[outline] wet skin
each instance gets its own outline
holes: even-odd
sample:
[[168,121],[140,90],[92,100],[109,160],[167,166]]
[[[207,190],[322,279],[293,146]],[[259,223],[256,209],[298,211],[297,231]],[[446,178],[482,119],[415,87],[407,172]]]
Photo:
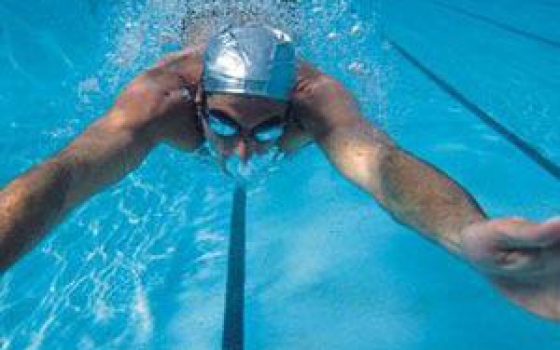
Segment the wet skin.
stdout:
[[[350,182],[372,196],[396,221],[411,228],[478,269],[514,302],[541,316],[560,321],[560,221],[537,223],[517,218],[489,219],[470,194],[446,174],[401,148],[363,115],[354,97],[339,81],[307,65],[302,65],[290,100],[297,125],[292,122],[280,143],[284,150],[291,151],[312,140],[336,169]],[[198,48],[191,48],[170,56],[138,77],[122,92],[109,112],[91,125],[62,151],[15,179],[0,191],[0,271],[5,270],[30,249],[77,206],[137,168],[156,146],[165,142],[187,151],[195,151],[207,138],[214,138],[201,123],[197,110],[200,101],[185,98],[184,89],[188,89],[192,96],[201,96],[200,79],[202,68],[202,51]],[[246,137],[252,128],[285,112],[287,106],[266,99],[224,95],[216,95],[209,98],[208,105],[227,114],[243,129],[242,137],[228,141],[213,139],[219,145],[224,158],[236,152],[245,160],[266,150]]]

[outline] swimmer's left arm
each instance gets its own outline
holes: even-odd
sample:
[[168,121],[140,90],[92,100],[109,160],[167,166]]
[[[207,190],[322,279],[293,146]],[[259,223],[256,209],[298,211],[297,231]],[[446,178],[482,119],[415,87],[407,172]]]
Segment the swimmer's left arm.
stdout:
[[330,161],[346,178],[371,195],[398,221],[422,233],[427,237],[443,245],[456,254],[459,250],[460,233],[467,225],[485,220],[485,215],[472,197],[457,184],[440,171],[411,155],[394,144],[389,137],[362,116],[358,104],[348,91],[335,79],[311,70],[308,74],[317,74],[316,78],[301,82],[296,93],[300,118]]
[[373,196],[396,220],[412,228],[466,260],[482,272],[511,299],[527,309],[544,317],[560,320],[560,235],[560,221],[555,220],[539,224],[516,218],[490,220],[472,197],[456,182],[439,170],[398,147],[383,133],[362,116],[355,100],[341,84],[332,78],[311,71],[300,82],[294,98],[297,102],[300,117],[330,161],[346,178]]
[[325,136],[319,143],[332,163],[352,182],[374,196],[383,207],[398,221],[412,228],[468,262],[482,273],[513,302],[543,317],[560,321],[560,220],[554,218],[541,224],[520,218],[489,219],[473,198],[453,180],[441,171],[393,145],[378,131],[358,121],[359,128],[343,126]]

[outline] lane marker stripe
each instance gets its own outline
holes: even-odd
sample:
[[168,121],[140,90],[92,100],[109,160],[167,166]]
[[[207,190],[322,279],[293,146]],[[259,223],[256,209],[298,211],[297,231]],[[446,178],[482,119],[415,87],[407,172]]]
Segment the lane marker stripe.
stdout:
[[553,177],[557,180],[560,180],[560,167],[538,151],[535,147],[518,136],[494,119],[494,118],[452,86],[429,69],[410,53],[397,43],[387,37],[388,42],[396,49],[398,53],[419,70],[443,90],[470,111],[481,121],[503,137],[519,150]]
[[237,185],[233,195],[233,202],[231,218],[230,235],[230,239],[228,253],[228,264],[224,316],[222,347],[223,350],[242,350],[244,347],[244,304],[245,292],[244,288],[245,282],[246,224],[246,191],[245,187],[241,185]]
[[474,13],[458,7],[437,1],[434,4],[447,10],[480,21],[498,28],[523,37],[529,39],[536,41],[542,44],[547,45],[556,49],[560,49],[560,42],[555,40],[549,39],[545,37],[535,34],[531,32],[519,29],[508,24],[503,23],[495,20],[491,18]]

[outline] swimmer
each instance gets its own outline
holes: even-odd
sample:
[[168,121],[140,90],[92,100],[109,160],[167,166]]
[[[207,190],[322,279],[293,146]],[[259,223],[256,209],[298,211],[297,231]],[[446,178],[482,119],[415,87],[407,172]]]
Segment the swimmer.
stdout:
[[491,219],[462,187],[442,172],[404,150],[362,115],[356,99],[340,82],[305,63],[298,63],[292,41],[289,36],[277,30],[262,26],[245,26],[226,30],[211,38],[205,47],[192,47],[168,57],[133,80],[118,97],[112,108],[61,151],[12,181],[0,193],[0,270],[5,271],[80,204],[136,169],[158,144],[169,143],[188,152],[195,152],[205,146],[226,170],[229,159],[237,159],[240,167],[268,154],[292,152],[311,142],[315,142],[330,162],[346,179],[372,196],[399,222],[413,229],[476,268],[512,301],[543,317],[560,320],[560,219],[537,223],[520,218]]

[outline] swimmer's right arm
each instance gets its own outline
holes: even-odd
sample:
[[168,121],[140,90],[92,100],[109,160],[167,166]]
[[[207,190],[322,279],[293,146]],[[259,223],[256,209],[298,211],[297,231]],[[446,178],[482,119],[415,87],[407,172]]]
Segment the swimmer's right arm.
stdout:
[[123,91],[110,111],[91,125],[62,151],[14,180],[0,191],[0,272],[4,271],[29,250],[51,229],[79,204],[108,186],[117,182],[140,165],[152,149],[161,142],[168,142],[187,151],[195,150],[203,140],[196,125],[194,101],[185,98],[185,89],[189,90],[193,96],[200,69],[197,53],[187,51],[166,59],[155,67],[139,76]]

